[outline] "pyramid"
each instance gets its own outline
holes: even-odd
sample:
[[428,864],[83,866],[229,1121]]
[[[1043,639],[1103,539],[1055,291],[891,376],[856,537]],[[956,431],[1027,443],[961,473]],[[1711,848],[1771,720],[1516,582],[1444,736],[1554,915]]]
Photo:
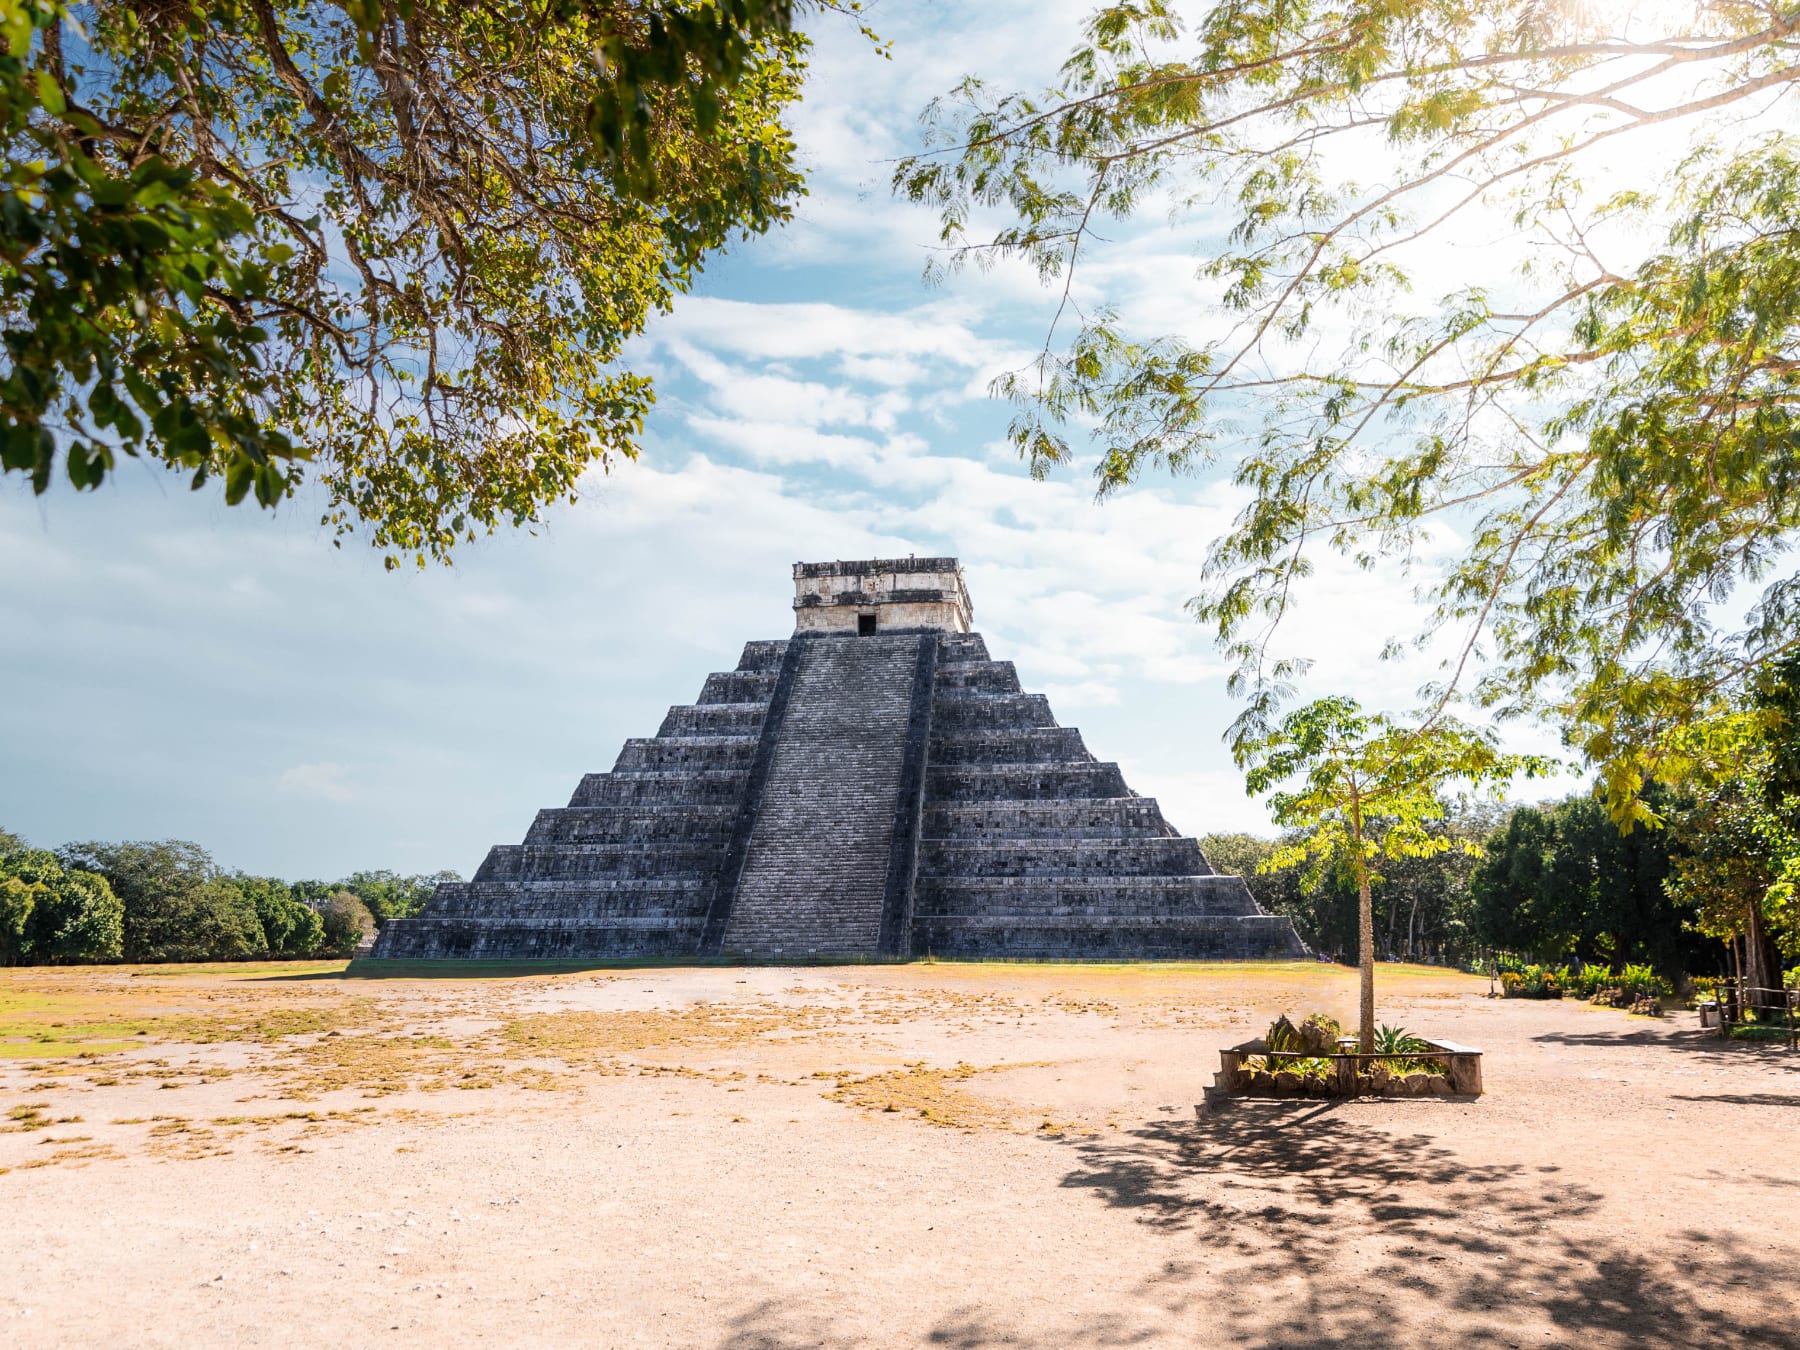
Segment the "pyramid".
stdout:
[[795,564],[795,632],[786,640],[747,642],[735,670],[709,675],[696,703],[672,707],[654,738],[628,740],[611,772],[584,776],[566,807],[540,810],[522,844],[494,846],[471,882],[441,884],[418,917],[388,922],[376,941],[372,959],[682,958],[763,961],[944,958],[1121,960],[1289,958],[1307,955],[1289,920],[1262,912],[1240,877],[1214,874],[1197,843],[1168,826],[1155,800],[1131,792],[1115,763],[1095,760],[1076,729],[1057,725],[1045,696],[1023,692],[1013,663],[989,657],[956,558],[910,558]]

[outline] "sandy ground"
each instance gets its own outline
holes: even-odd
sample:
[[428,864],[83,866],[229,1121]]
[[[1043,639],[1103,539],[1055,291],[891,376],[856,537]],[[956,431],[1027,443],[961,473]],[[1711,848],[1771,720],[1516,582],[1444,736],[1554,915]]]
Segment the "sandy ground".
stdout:
[[1800,1055],[1702,1038],[1688,1013],[1660,1022],[1578,1004],[1487,1000],[1487,981],[1406,966],[1380,970],[1383,1019],[1485,1050],[1484,1099],[1252,1104],[1197,1118],[1221,1046],[1259,1032],[1276,1012],[1352,1011],[1354,973],[1324,966],[1050,967],[934,965],[856,968],[594,970],[475,978],[356,978],[335,965],[0,971],[0,1208],[7,1236],[0,1345],[504,1344],[647,1346],[1800,1346]]

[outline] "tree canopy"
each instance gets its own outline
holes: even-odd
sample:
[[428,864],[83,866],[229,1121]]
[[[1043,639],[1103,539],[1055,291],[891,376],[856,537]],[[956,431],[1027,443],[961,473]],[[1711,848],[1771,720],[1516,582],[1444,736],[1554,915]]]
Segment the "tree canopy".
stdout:
[[92,872],[63,867],[53,852],[29,849],[19,838],[0,830],[0,964],[39,964],[112,961],[120,958],[122,947],[123,905],[103,877]]
[[1780,987],[1781,955],[1800,955],[1800,656],[1790,656],[1764,669],[1743,698],[1668,736],[1667,767],[1681,772],[1690,797],[1671,816],[1673,852],[1670,894],[1694,911],[1697,930],[1735,943],[1742,938],[1741,966],[1758,988]]
[[[1169,0],[1101,7],[1050,90],[1012,93],[971,78],[927,113],[927,150],[896,169],[897,191],[940,208],[947,264],[1022,258],[1061,291],[1057,317],[1036,360],[996,384],[1016,405],[1012,439],[1040,475],[1073,457],[1069,424],[1094,427],[1102,496],[1159,469],[1191,471],[1223,459],[1250,500],[1213,550],[1193,610],[1234,656],[1245,710],[1234,734],[1245,743],[1265,731],[1303,665],[1276,642],[1323,552],[1370,566],[1382,555],[1437,569],[1432,630],[1451,641],[1433,704],[1461,689],[1505,713],[1549,715],[1604,773],[1615,809],[1646,815],[1635,794],[1654,767],[1660,734],[1800,643],[1800,582],[1788,553],[1800,524],[1800,234],[1800,144],[1780,129],[1800,76],[1799,15],[1777,5],[1702,0],[1690,6],[1544,5],[1531,1],[1250,0],[1205,7],[1189,25]],[[1118,220],[1172,211],[1218,304],[1180,332],[1134,328],[1114,305],[1083,302],[1076,272]],[[1433,533],[1453,543],[1442,565],[1422,549]]]
[[[1636,829],[1624,833],[1593,795],[1580,795],[1552,805],[1519,808],[1488,841],[1471,879],[1475,929],[1488,945],[1555,963],[1568,959],[1614,966],[1640,962],[1668,972],[1693,971],[1712,973],[1721,950],[1689,929],[1695,913],[1689,901],[1669,888],[1674,831]],[[1683,813],[1666,789],[1650,789],[1651,807],[1679,821]]]
[[60,469],[77,488],[97,487],[130,454],[188,473],[195,488],[220,479],[226,500],[275,504],[311,477],[337,534],[364,529],[393,565],[398,556],[439,557],[478,531],[531,522],[591,465],[634,454],[652,384],[622,363],[623,348],[735,232],[758,232],[788,217],[803,187],[782,113],[798,95],[805,44],[791,23],[796,0],[550,0],[546,3],[195,0],[173,6],[0,0],[0,125],[7,142],[0,200],[0,469],[25,473],[41,493]]

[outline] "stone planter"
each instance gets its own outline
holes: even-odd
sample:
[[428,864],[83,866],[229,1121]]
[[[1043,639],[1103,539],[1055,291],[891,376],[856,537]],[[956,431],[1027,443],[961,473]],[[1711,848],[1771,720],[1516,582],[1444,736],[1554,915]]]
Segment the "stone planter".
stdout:
[[1324,1057],[1290,1053],[1271,1054],[1259,1038],[1221,1051],[1221,1068],[1207,1094],[1209,1102],[1239,1096],[1347,1098],[1360,1095],[1394,1097],[1474,1097],[1483,1094],[1480,1050],[1446,1041],[1426,1040],[1428,1051],[1405,1055],[1363,1055],[1341,1047],[1339,1053]]

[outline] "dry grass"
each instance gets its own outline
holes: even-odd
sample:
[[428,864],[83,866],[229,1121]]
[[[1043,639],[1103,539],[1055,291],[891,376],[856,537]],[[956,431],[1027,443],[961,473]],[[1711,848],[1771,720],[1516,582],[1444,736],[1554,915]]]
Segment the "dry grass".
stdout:
[[934,1068],[922,1061],[898,1069],[865,1076],[845,1071],[816,1073],[814,1077],[833,1081],[835,1085],[825,1097],[872,1113],[897,1114],[918,1118],[936,1126],[965,1130],[1012,1128],[1017,1111],[1002,1100],[980,1096],[956,1085],[982,1074],[1024,1066],[1004,1065],[977,1067],[962,1062],[947,1068]]
[[776,1036],[811,1036],[829,1027],[840,1015],[836,1009],[805,1005],[796,1007],[767,1003],[701,1003],[682,1009],[608,1012],[576,1011],[533,1014],[506,1022],[498,1031],[497,1042],[509,1052],[576,1063],[606,1057],[674,1048],[715,1050],[756,1045]]

